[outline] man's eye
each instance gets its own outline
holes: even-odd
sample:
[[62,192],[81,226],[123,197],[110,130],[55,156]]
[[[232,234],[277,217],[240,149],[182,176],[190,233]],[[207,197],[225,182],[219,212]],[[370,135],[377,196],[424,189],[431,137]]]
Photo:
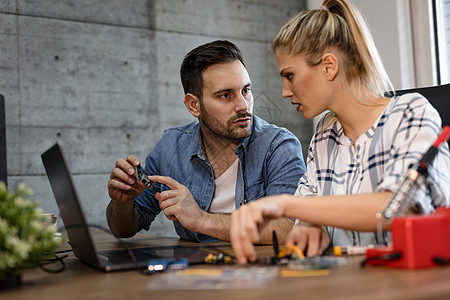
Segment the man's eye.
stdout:
[[244,94],[249,94],[247,93],[251,92],[251,88],[244,88],[243,91]]
[[230,97],[230,93],[223,93],[225,94],[222,94],[221,93],[220,98],[226,98]]

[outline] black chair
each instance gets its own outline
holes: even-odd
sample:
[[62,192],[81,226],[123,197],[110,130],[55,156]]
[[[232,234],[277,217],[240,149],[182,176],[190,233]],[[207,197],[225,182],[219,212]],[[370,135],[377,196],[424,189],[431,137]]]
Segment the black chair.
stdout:
[[427,98],[430,103],[434,106],[439,113],[441,117],[442,121],[442,126],[446,125],[450,125],[450,84],[446,84],[444,85],[428,87],[408,89],[396,91],[396,95],[400,95],[413,92],[417,92],[421,94]]
[[7,183],[7,170],[6,149],[6,134],[5,113],[5,100],[3,95],[0,95],[0,181],[3,181],[6,185]]

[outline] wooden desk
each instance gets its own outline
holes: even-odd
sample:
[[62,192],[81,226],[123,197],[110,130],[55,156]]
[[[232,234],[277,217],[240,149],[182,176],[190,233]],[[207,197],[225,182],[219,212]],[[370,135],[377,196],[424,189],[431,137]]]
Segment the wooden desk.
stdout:
[[[197,290],[149,290],[149,283],[164,274],[149,275],[143,275],[135,271],[125,271],[113,273],[104,273],[91,268],[72,256],[66,259],[66,270],[58,274],[52,274],[36,269],[25,272],[23,276],[24,284],[20,289],[0,292],[0,299],[5,300],[56,299],[60,300],[81,299],[174,299],[178,300],[187,299],[205,300],[234,299],[271,299],[365,299],[450,299],[450,267],[436,268],[412,271],[369,266],[363,269],[359,266],[364,257],[360,256],[348,257],[348,264],[331,269],[330,275],[314,277],[275,278],[264,288],[259,289]],[[197,243],[187,243],[174,238],[161,238],[144,235],[139,235],[131,240],[134,246],[188,245],[197,246],[202,245]],[[106,249],[117,247],[117,243],[107,239],[97,239],[99,248]],[[272,247],[266,246],[260,246],[257,251],[263,255],[272,256]],[[222,246],[224,251],[231,252],[231,248],[228,243],[220,242],[213,245]],[[216,265],[202,265],[193,267],[210,268],[222,268]]]

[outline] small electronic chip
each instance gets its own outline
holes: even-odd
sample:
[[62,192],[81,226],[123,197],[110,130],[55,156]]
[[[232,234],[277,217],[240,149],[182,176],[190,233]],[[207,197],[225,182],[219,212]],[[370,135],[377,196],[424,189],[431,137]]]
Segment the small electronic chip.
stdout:
[[137,178],[145,185],[150,188],[152,188],[154,184],[155,183],[150,180],[149,180],[148,176],[150,176],[150,175],[145,169],[140,166],[142,165],[139,165],[135,168],[137,168]]

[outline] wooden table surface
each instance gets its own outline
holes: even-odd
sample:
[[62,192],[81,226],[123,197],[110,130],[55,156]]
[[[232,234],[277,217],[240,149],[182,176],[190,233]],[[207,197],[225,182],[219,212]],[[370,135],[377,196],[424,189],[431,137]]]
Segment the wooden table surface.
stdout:
[[[289,277],[275,277],[267,282],[263,287],[243,289],[210,289],[156,290],[151,287],[152,283],[161,279],[165,274],[144,275],[135,270],[110,273],[105,273],[94,269],[79,261],[69,253],[69,257],[65,259],[66,268],[63,272],[56,274],[47,273],[39,269],[29,270],[23,274],[23,285],[18,289],[0,292],[0,300],[61,299],[67,300],[74,299],[184,299],[208,300],[231,299],[317,299],[450,299],[450,267],[444,267],[416,270],[408,270],[369,266],[362,268],[360,264],[364,256],[348,256],[346,265],[331,268],[329,275],[323,276]],[[161,246],[168,245],[186,245],[198,247],[204,244],[190,243],[174,238],[163,238],[141,234],[129,240],[130,244],[136,247]],[[96,234],[96,243],[99,250],[118,248],[118,243],[106,237]],[[210,265],[206,264],[191,266],[193,270],[197,268],[212,270],[219,270],[225,268],[241,268],[237,266]],[[271,246],[259,246],[257,250],[261,256],[270,256],[274,254]],[[210,244],[227,253],[232,253],[230,245],[224,242]],[[63,244],[62,249],[69,247]],[[284,266],[278,269],[288,269]]]

